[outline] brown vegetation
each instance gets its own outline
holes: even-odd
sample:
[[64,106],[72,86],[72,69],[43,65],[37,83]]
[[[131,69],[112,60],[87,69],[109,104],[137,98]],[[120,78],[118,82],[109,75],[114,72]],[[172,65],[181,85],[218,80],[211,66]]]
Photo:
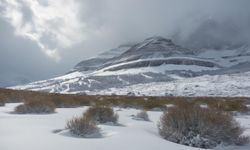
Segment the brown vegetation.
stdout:
[[5,102],[7,98],[4,94],[0,93],[0,106],[4,106],[5,104]]
[[65,107],[66,108],[70,107],[89,106],[92,104],[101,105],[109,105],[121,107],[128,107],[139,108],[149,110],[156,108],[160,109],[165,110],[167,104],[172,104],[181,103],[187,101],[191,102],[195,104],[207,104],[211,108],[217,109],[225,111],[231,111],[246,112],[250,110],[246,106],[246,104],[250,104],[250,98],[244,97],[171,97],[173,96],[157,97],[143,96],[139,97],[133,96],[119,96],[115,95],[107,96],[99,95],[93,96],[87,95],[73,94],[75,95],[67,94],[60,94],[39,92],[25,91],[12,90],[6,89],[0,89],[0,102],[4,103],[15,102],[33,101],[36,100],[44,100],[53,102],[57,108]]

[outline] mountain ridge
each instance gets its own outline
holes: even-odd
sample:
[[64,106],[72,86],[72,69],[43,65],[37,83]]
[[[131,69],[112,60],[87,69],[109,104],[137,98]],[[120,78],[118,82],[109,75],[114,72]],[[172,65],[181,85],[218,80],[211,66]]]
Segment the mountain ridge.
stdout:
[[[155,36],[146,39],[143,41],[138,43],[120,46],[117,48],[102,53],[96,57],[82,61],[75,66],[70,72],[63,76],[47,80],[35,82],[25,85],[12,87],[10,88],[19,89],[41,91],[60,93],[93,93],[98,94],[99,91],[108,91],[108,89],[126,89],[126,93],[130,93],[134,90],[131,87],[138,85],[149,85],[152,83],[164,83],[168,84],[182,79],[182,82],[189,81],[189,78],[202,77],[226,75],[244,73],[250,71],[250,51],[248,47],[244,46],[234,49],[213,50],[210,49],[196,50],[184,48],[173,43],[173,41],[159,36]],[[126,87],[130,87],[131,91],[127,91]],[[116,91],[117,90],[113,90],[115,95]],[[121,94],[125,92],[117,92]],[[172,87],[176,86],[174,83]]]

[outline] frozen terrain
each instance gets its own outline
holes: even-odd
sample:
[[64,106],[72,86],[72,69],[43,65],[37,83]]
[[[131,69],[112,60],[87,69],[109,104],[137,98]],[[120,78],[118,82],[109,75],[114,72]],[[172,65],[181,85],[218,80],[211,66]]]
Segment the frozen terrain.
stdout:
[[[189,147],[173,143],[162,139],[158,134],[157,127],[157,123],[162,112],[152,111],[148,112],[151,122],[134,120],[130,116],[136,113],[140,110],[130,109],[121,109],[117,108],[115,109],[119,116],[119,122],[122,126],[100,125],[104,137],[100,138],[78,138],[70,136],[66,130],[58,133],[52,132],[65,127],[66,121],[70,119],[74,116],[80,116],[88,107],[72,108],[61,108],[56,110],[56,113],[47,115],[18,115],[9,113],[19,104],[8,104],[4,107],[0,107],[0,150],[67,150],[71,149],[76,150],[80,150],[84,149],[89,150],[151,150],[155,149],[160,150],[164,150],[168,149],[173,150],[198,150],[198,148]],[[250,135],[250,115],[243,115],[235,117],[246,130],[243,134]],[[250,150],[250,145],[240,147],[235,146],[223,147],[219,147],[216,149],[231,150]]]

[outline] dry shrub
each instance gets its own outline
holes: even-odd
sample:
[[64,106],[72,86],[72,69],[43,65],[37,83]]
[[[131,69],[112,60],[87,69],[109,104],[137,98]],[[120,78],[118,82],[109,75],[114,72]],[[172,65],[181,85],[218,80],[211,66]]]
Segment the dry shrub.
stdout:
[[139,112],[138,112],[135,117],[135,119],[144,120],[145,121],[149,121],[149,117],[147,111],[143,110]]
[[110,122],[117,123],[118,117],[118,115],[114,113],[114,110],[109,106],[99,106],[95,105],[95,106],[90,107],[84,114],[85,117],[97,123],[101,123],[99,124]]
[[241,136],[243,130],[230,114],[215,109],[207,108],[201,108],[196,105],[190,105],[182,103],[182,105],[178,105],[174,107],[168,109],[168,111],[163,114],[158,125],[160,135],[165,139],[173,142],[195,147],[206,148],[211,148],[215,147],[219,144],[223,144],[228,145],[232,144],[241,145],[247,143],[249,138]]
[[1,93],[0,94],[0,106],[4,106],[5,104],[5,102],[7,98],[5,94]]
[[70,129],[68,130],[74,135],[81,137],[97,137],[101,136],[100,130],[97,126],[96,123],[91,120],[90,119],[83,116],[81,117],[72,119],[67,122],[66,129]]
[[0,106],[5,106],[5,102],[0,100]]
[[0,98],[0,106],[4,106],[5,105],[5,101],[4,100]]
[[24,104],[22,104],[16,107],[15,109],[15,113],[22,114],[32,113],[37,114],[42,114],[51,113],[55,112],[55,107],[54,103],[53,103],[49,101],[43,100],[45,101],[40,100],[38,101],[34,100],[32,101],[25,101]]

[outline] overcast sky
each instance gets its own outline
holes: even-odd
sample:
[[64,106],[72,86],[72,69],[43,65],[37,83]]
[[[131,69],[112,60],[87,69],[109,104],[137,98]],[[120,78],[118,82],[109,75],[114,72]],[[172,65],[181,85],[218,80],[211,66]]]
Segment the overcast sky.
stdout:
[[172,38],[178,44],[191,48],[221,48],[228,45],[240,45],[250,43],[250,0],[0,0],[0,86],[9,85],[21,80],[29,80],[31,81],[50,78],[63,74],[71,69],[75,64],[84,59],[94,56],[99,53],[124,43],[134,42],[139,41],[151,36],[158,35],[168,38]]

